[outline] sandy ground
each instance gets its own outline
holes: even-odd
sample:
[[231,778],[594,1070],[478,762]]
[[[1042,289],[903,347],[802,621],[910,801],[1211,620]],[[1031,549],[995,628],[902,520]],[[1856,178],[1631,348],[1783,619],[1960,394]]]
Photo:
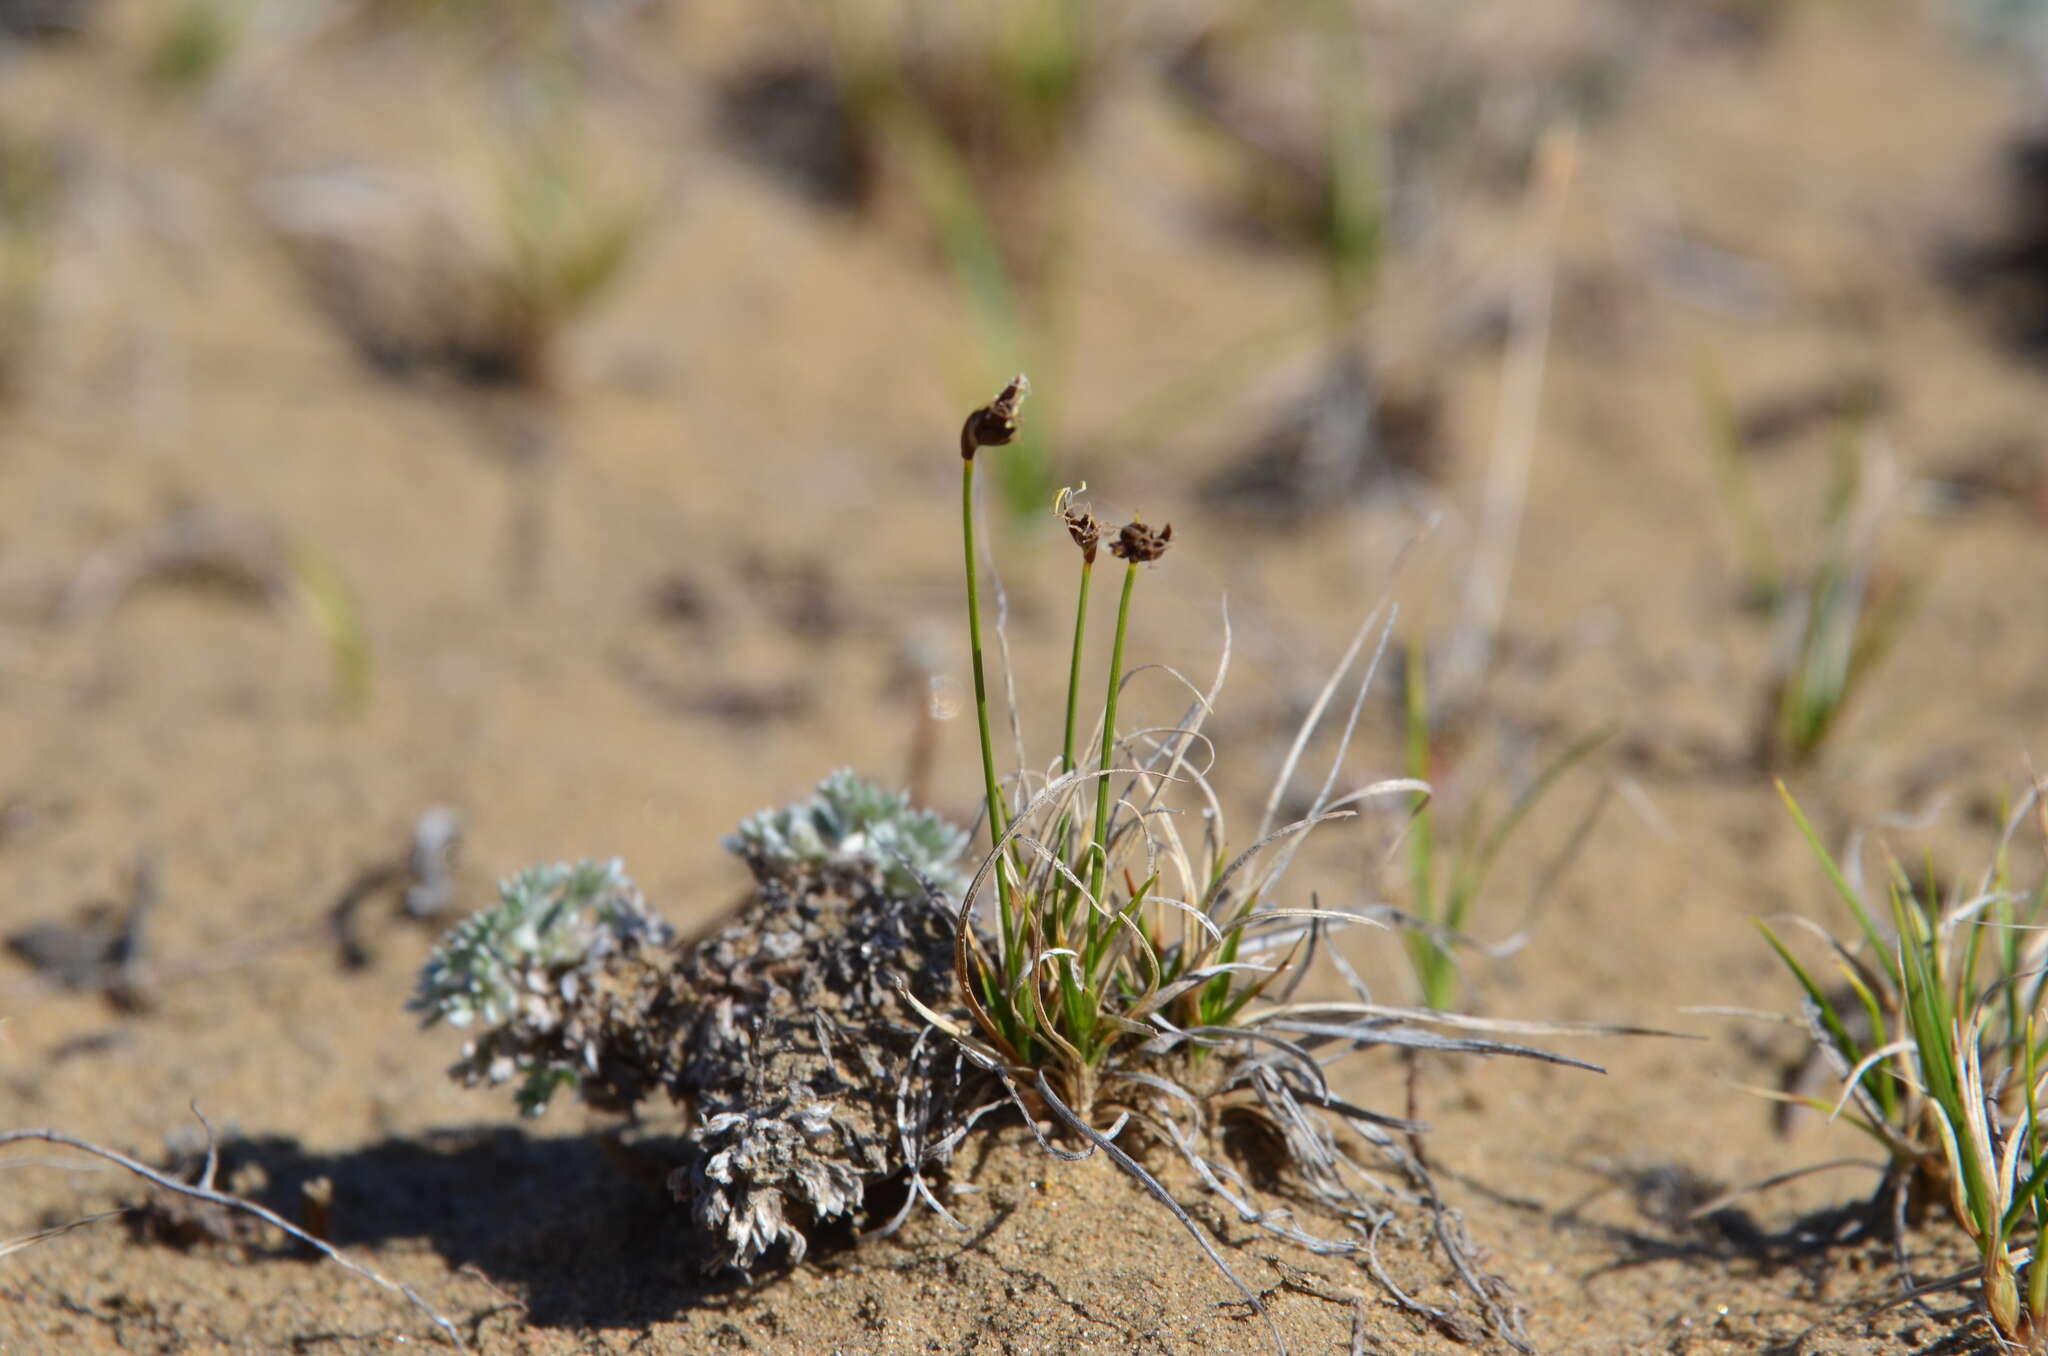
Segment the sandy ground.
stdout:
[[[440,803],[464,816],[458,907],[484,903],[493,878],[528,862],[616,854],[677,924],[709,921],[745,886],[720,835],[838,765],[906,776],[927,674],[965,681],[954,528],[957,419],[994,388],[968,316],[913,212],[822,209],[735,153],[716,116],[717,86],[783,37],[761,14],[690,6],[622,23],[592,49],[588,112],[609,168],[655,203],[648,239],[619,290],[568,335],[552,397],[481,393],[452,379],[397,380],[359,361],[256,206],[282,176],[352,163],[438,174],[470,153],[490,67],[442,31],[346,24],[312,36],[261,29],[203,94],[154,93],[140,77],[153,9],[109,4],[93,32],[0,57],[0,122],[55,133],[69,189],[30,379],[0,410],[0,927],[10,933],[127,903],[139,860],[156,873],[139,1012],[0,958],[0,1126],[53,1126],[161,1161],[194,1150],[193,1100],[231,1139],[225,1180],[295,1215],[304,1182],[332,1181],[334,1240],[422,1292],[486,1352],[1246,1352],[1267,1332],[1174,1224],[1106,1163],[1059,1164],[1012,1136],[968,1154],[954,1175],[962,1235],[933,1218],[744,1287],[692,1275],[675,1213],[616,1163],[598,1118],[564,1103],[536,1124],[442,1076],[456,1043],[402,1010],[434,930],[401,920],[389,888],[365,896],[351,966],[320,921]],[[1601,788],[1610,803],[1522,950],[1474,969],[1474,1004],[1490,1015],[1647,1023],[1696,1038],[1573,1046],[1610,1072],[1430,1062],[1420,1092],[1450,1196],[1546,1352],[1956,1353],[1978,1341],[1957,1291],[1901,1306],[1891,1246],[1821,1214],[1867,1195],[1874,1174],[1845,1167],[1689,1221],[1714,1189],[1866,1151],[1851,1132],[1808,1123],[1785,1135],[1746,1085],[1777,1085],[1796,1035],[1689,1008],[1792,1009],[1796,996],[1747,917],[1791,909],[1844,925],[1751,753],[1771,636],[1739,603],[1732,527],[1715,494],[1701,372],[1757,418],[1859,380],[1882,393],[1871,427],[1900,472],[1884,557],[1927,589],[1909,633],[1796,788],[1829,835],[1939,803],[1936,850],[1968,870],[2045,729],[2041,510],[2021,488],[1952,507],[1934,487],[1999,454],[2042,472],[2040,373],[1948,285],[1949,261],[2004,221],[2006,149],[2028,112],[2009,53],[1972,47],[1918,5],[1802,6],[1754,40],[1709,23],[1627,47],[1606,8],[1476,6],[1464,41],[1504,92],[1604,58],[1616,86],[1583,126],[1554,251],[1530,251],[1520,173],[1469,167],[1389,261],[1370,331],[1386,365],[1438,391],[1442,475],[1292,523],[1246,517],[1195,493],[1316,370],[1314,263],[1217,223],[1213,176],[1147,76],[1112,84],[1077,161],[1072,343],[1042,371],[1062,477],[1175,525],[1176,551],[1145,583],[1132,654],[1207,672],[1227,595],[1237,651],[1217,728],[1233,796],[1255,805],[1298,715],[1362,614],[1390,587],[1419,635],[1447,636],[1475,552],[1504,379],[1501,300],[1532,259],[1555,265],[1555,310],[1505,627],[1464,736],[1465,796],[1606,719],[1620,735],[1535,816],[1495,879],[1482,936],[1506,936]],[[417,1311],[264,1235],[178,1247],[109,1220],[0,1259],[0,1351],[386,1351],[435,1341]],[[58,626],[50,605],[91,559],[198,505],[329,564],[361,610],[373,671],[359,710],[338,701],[329,650],[307,615],[210,580],[150,579],[107,610]],[[1401,1313],[1357,1266],[1293,1251],[1174,1182],[1300,1353],[1452,1351],[1458,1338]],[[1063,677],[1067,556],[1038,525],[1000,533],[1022,710],[1043,739]],[[140,1200],[125,1176],[38,1149],[0,1171],[0,1235]],[[1752,473],[1787,557],[1811,556],[1833,423],[1818,418],[1760,449]],[[978,787],[971,729],[942,723],[930,799],[965,817]],[[1331,898],[1371,898],[1370,844],[1349,838],[1295,878]],[[1389,1274],[1425,1299],[1452,1293],[1420,1239],[1387,1241]],[[1399,771],[1397,712],[1371,706],[1354,773]],[[1905,1240],[1916,1275],[1961,1269],[1961,1236],[1936,1228]],[[1342,1075],[1354,1096],[1399,1110],[1399,1071],[1361,1058]],[[1402,991],[1395,941],[1359,936],[1351,951],[1376,986]],[[1397,580],[1389,566],[1431,513],[1442,517]]]

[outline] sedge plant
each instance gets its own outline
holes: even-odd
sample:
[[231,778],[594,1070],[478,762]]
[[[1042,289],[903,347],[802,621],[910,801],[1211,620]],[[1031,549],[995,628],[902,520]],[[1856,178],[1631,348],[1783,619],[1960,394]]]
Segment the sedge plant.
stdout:
[[235,54],[250,16],[241,0],[178,0],[164,7],[160,25],[152,37],[146,61],[146,75],[156,85],[169,92],[188,93],[203,91],[218,77]]
[[[1430,1215],[1437,1239],[1495,1331],[1520,1346],[1518,1320],[1497,1285],[1470,1263],[1459,1231],[1409,1140],[1422,1126],[1356,1106],[1334,1093],[1326,1067],[1338,1055],[1379,1046],[1581,1062],[1488,1036],[1590,1029],[1506,1022],[1379,1004],[1359,984],[1348,998],[1308,999],[1300,993],[1310,965],[1335,929],[1383,925],[1368,913],[1283,894],[1283,879],[1311,830],[1353,816],[1361,803],[1425,792],[1411,777],[1386,778],[1340,795],[1337,778],[1394,620],[1385,603],[1366,619],[1298,734],[1248,847],[1230,849],[1213,748],[1203,731],[1228,672],[1229,644],[1208,688],[1181,679],[1192,698],[1172,725],[1126,729],[1126,649],[1139,581],[1175,544],[1171,528],[1134,521],[1112,530],[1067,494],[1056,505],[1081,558],[1061,749],[1045,769],[1000,770],[991,731],[975,510],[975,478],[981,455],[1016,438],[1028,383],[1020,376],[966,422],[960,438],[967,614],[990,849],[958,902],[954,950],[955,1012],[915,1004],[931,1025],[951,1038],[1027,1119],[1081,1145],[1062,1154],[1104,1152],[1177,1217],[1256,1309],[1262,1307],[1155,1176],[1124,1146],[1134,1136],[1173,1150],[1246,1221],[1321,1252],[1371,1258],[1376,1233],[1407,1207]],[[1261,1206],[1219,1131],[1226,1126],[1255,1129],[1258,1141],[1285,1146],[1272,1166],[1295,1175],[1305,1194],[1341,1222],[1338,1236],[1309,1233],[1286,1210]],[[1301,818],[1280,824],[1278,812],[1313,735],[1369,649],[1331,765]],[[1084,651],[1091,587],[1104,542],[1116,564],[1116,613],[1093,731],[1080,725],[1089,679]]]
[[[1577,740],[1545,762],[1496,817],[1487,815],[1484,803],[1474,804],[1445,834],[1433,796],[1421,790],[1411,794],[1411,820],[1404,838],[1411,898],[1405,943],[1420,1002],[1429,1009],[1446,1010],[1457,1007],[1464,981],[1455,950],[1466,934],[1472,913],[1499,858],[1527,817],[1570,769],[1598,749],[1614,732],[1606,725]],[[1430,785],[1432,772],[1432,722],[1427,689],[1427,667],[1420,645],[1410,647],[1405,668],[1405,738],[1407,775],[1418,784]]]
[[1699,394],[1708,418],[1716,488],[1735,534],[1744,601],[1771,618],[1774,634],[1769,680],[1757,730],[1757,757],[1766,767],[1787,767],[1811,761],[1831,737],[1849,703],[1894,647],[1917,605],[1920,581],[1894,579],[1880,568],[1876,548],[1883,507],[1871,488],[1862,419],[1852,412],[1841,420],[1831,448],[1830,477],[1816,534],[1820,552],[1804,568],[1788,568],[1769,531],[1749,469],[1749,451],[1732,401],[1714,369],[1702,368]]
[[553,379],[561,339],[570,326],[614,288],[646,242],[652,204],[640,194],[609,189],[594,172],[589,143],[565,130],[571,120],[563,115],[550,124],[500,141],[479,250],[488,298],[474,366],[518,383],[546,387]]
[[1808,576],[1778,599],[1779,654],[1766,710],[1763,740],[1766,761],[1775,764],[1811,760],[1833,732],[1847,703],[1892,648],[1915,607],[1917,588],[1886,580],[1875,567],[1875,515],[1864,489],[1863,458],[1846,435],[1836,447],[1832,480],[1823,520],[1823,555]]
[[[1354,4],[1320,0],[1305,7],[1250,7],[1205,31],[1176,63],[1174,84],[1199,128],[1208,131],[1234,165],[1248,212],[1265,228],[1312,251],[1323,277],[1323,298],[1309,327],[1321,352],[1312,386],[1258,436],[1245,456],[1209,482],[1207,492],[1223,504],[1285,517],[1312,516],[1367,493],[1391,479],[1426,472],[1434,415],[1434,394],[1425,386],[1395,380],[1376,358],[1361,322],[1379,295],[1392,243],[1389,131],[1373,96],[1371,56],[1363,20]],[[1312,78],[1302,82],[1316,116],[1303,127],[1269,126],[1253,112],[1260,102],[1232,94],[1234,57],[1256,63],[1298,47],[1313,57]],[[1267,363],[1241,360],[1215,386],[1238,385],[1261,374]]]
[[1941,894],[1930,870],[1919,880],[1895,859],[1885,863],[1883,914],[1871,905],[1861,884],[1830,855],[1797,803],[1780,785],[1786,804],[1831,884],[1856,921],[1857,945],[1830,942],[1845,987],[1831,992],[1766,922],[1758,926],[1803,989],[1812,1036],[1843,1074],[1843,1090],[1832,1105],[1818,1099],[1790,1097],[1830,1111],[1883,1145],[1889,1160],[1881,1194],[1899,1215],[1917,1218],[1944,1199],[1977,1247],[1986,1313],[2002,1338],[2026,1351],[2048,1351],[2048,1269],[2034,1264],[2048,1182],[2048,1146],[2038,1122],[2048,1044],[2042,1005],[2048,994],[2048,875],[2029,888],[2017,884],[2009,847],[2021,824],[2041,814],[2041,786],[2032,787],[2007,818],[1991,866],[1968,888]]
[[321,171],[280,179],[266,188],[266,206],[333,321],[374,368],[401,376],[443,372],[479,386],[512,387],[543,396],[559,391],[562,346],[567,336],[624,278],[648,240],[654,200],[643,190],[618,184],[601,142],[584,134],[573,104],[549,103],[512,124],[496,127],[433,179],[389,171]]

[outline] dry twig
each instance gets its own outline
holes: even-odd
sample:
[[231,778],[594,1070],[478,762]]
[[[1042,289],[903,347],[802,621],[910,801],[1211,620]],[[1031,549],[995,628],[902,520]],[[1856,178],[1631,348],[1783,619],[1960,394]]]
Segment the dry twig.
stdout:
[[213,1189],[211,1185],[217,1160],[211,1127],[194,1105],[193,1110],[208,1131],[208,1163],[199,1184],[188,1184],[116,1151],[55,1129],[33,1128],[0,1132],[0,1147],[22,1142],[38,1141],[71,1148],[104,1159],[167,1192],[254,1216],[310,1247],[338,1265],[399,1296],[423,1312],[460,1353],[468,1350],[453,1323],[409,1286],[393,1281],[259,1204]]

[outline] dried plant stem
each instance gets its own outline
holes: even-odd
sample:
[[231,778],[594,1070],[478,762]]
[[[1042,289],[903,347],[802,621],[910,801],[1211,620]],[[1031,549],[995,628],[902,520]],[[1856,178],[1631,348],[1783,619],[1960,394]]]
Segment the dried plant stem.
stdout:
[[1531,255],[1512,296],[1512,328],[1502,377],[1494,441],[1479,519],[1478,546],[1467,578],[1458,625],[1447,653],[1443,685],[1447,707],[1461,707],[1473,698],[1490,662],[1505,607],[1534,452],[1550,335],[1555,283],[1555,239],[1577,160],[1577,134],[1564,128],[1548,133],[1540,145],[1526,208]]
[[459,1352],[468,1351],[454,1324],[426,1301],[411,1287],[391,1280],[259,1204],[211,1188],[212,1152],[209,1146],[209,1169],[199,1185],[185,1183],[123,1154],[58,1130],[35,1128],[0,1132],[0,1147],[19,1142],[39,1141],[71,1148],[104,1159],[166,1191],[256,1217],[321,1253],[327,1259],[401,1297],[423,1312]]
[[64,1222],[0,1244],[0,1258],[80,1228],[129,1213],[127,1207],[101,1212]]

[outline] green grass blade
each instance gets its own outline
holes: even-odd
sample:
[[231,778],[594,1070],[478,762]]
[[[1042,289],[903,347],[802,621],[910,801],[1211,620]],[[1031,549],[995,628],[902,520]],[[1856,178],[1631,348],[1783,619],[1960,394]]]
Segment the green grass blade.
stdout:
[[[1862,1003],[1875,1040],[1881,1045],[1886,1027],[1881,1005],[1875,994],[1860,976],[1854,966],[1844,961],[1841,966],[1846,981]],[[1878,1067],[1866,1072],[1864,1085],[1876,1100],[1888,1124],[1897,1125],[1899,1089],[1893,1078]]]
[[1716,485],[1724,512],[1734,526],[1737,553],[1745,583],[1744,591],[1756,604],[1773,605],[1784,592],[1784,570],[1780,564],[1749,468],[1739,416],[1718,366],[1704,361],[1698,365],[1695,385],[1706,419]]
[[1455,930],[1462,929],[1464,907],[1483,885],[1505,845],[1526,817],[1563,775],[1613,737],[1619,727],[1609,723],[1585,735],[1564,750],[1541,769],[1536,777],[1515,799],[1508,810],[1486,835],[1456,913],[1446,915],[1446,924]]
[[1765,921],[1758,919],[1756,925],[1768,943],[1792,973],[1819,1012],[1824,1028],[1840,1053],[1852,1067],[1864,1058],[1864,1050],[1850,1033],[1828,997]]
[[1850,909],[1871,946],[1881,955],[1886,949],[1884,939],[1859,896],[1826,848],[1782,779],[1774,783],[1804,838],[1824,869],[1837,894]]

